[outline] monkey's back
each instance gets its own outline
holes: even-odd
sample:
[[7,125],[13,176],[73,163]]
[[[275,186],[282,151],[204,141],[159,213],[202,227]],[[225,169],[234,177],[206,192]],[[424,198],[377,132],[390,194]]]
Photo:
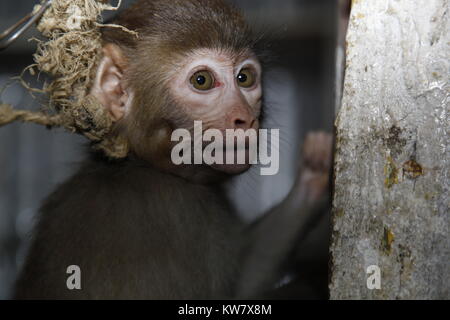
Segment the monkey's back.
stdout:
[[[225,298],[231,296],[235,281],[238,254],[240,222],[231,215],[226,201],[212,188],[191,183],[181,178],[163,173],[136,162],[128,161],[117,163],[108,163],[103,160],[94,160],[85,164],[80,171],[55,191],[45,202],[40,211],[31,247],[23,269],[16,286],[15,298],[74,299],[192,299]],[[81,271],[81,290],[68,290],[66,283],[68,276],[66,269],[72,265],[79,266]]]

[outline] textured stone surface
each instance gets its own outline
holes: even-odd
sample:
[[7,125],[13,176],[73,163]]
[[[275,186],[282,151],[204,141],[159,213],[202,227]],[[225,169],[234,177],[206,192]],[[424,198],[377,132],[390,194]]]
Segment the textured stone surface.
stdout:
[[[337,121],[337,150],[335,168],[335,190],[333,207],[332,270],[330,289],[331,299],[450,299],[449,192],[449,81],[450,47],[449,2],[445,0],[354,0],[347,42],[347,61],[343,100]],[[366,270],[369,265],[377,265],[381,270],[381,290],[368,290],[366,283],[367,277]]]

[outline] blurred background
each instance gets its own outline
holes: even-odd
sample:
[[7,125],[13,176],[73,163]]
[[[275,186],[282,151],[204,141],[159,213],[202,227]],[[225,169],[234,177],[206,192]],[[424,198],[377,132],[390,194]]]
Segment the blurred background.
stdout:
[[[256,167],[229,185],[230,194],[241,216],[248,221],[252,221],[278,202],[287,194],[297,173],[299,149],[306,132],[313,130],[332,131],[336,100],[336,77],[336,61],[342,58],[342,49],[337,49],[341,22],[338,0],[233,0],[235,4],[243,9],[253,26],[268,33],[272,41],[273,62],[266,74],[266,103],[267,117],[265,127],[280,129],[280,171],[278,175],[265,177],[259,175]],[[0,127],[0,299],[8,298],[16,275],[24,258],[33,221],[43,199],[72,173],[83,158],[86,142],[83,138],[58,130],[48,130],[36,124],[16,124]],[[25,66],[32,64],[35,43],[27,39],[37,35],[35,30],[30,30],[8,49],[0,53],[0,79],[1,101],[20,109],[39,109],[39,104],[13,77],[18,76]],[[311,289],[314,297],[327,298],[327,279],[329,228],[329,220],[327,216],[302,246],[301,265],[306,267],[302,271],[305,278],[311,279]],[[1,0],[0,5],[0,33],[30,11],[38,0]],[[123,0],[122,8],[127,7],[134,0]]]

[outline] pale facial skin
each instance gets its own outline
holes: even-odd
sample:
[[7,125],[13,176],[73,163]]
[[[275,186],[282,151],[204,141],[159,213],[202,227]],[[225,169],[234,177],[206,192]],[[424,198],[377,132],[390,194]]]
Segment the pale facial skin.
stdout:
[[[209,49],[201,49],[193,52],[186,58],[178,64],[168,82],[171,93],[178,105],[184,107],[184,113],[189,115],[192,121],[189,125],[193,125],[193,121],[203,121],[203,131],[212,128],[220,130],[225,135],[225,129],[241,129],[246,130],[251,129],[258,130],[262,102],[261,65],[253,54],[247,54],[235,57],[227,53]],[[249,168],[250,164],[224,164],[220,165],[216,164],[211,166],[217,170],[233,174],[239,173]],[[239,149],[234,151],[237,158],[237,152],[244,152],[248,160],[248,150]],[[200,89],[195,86],[200,75],[200,83],[206,82]]]
[[[208,49],[201,49],[192,53],[174,69],[174,73],[169,81],[171,93],[178,103],[185,108],[185,112],[194,120],[203,121],[203,129],[214,128],[221,130],[230,129],[259,129],[258,119],[260,114],[262,97],[261,74],[261,65],[253,55],[245,55],[235,58],[226,53]],[[197,73],[206,70],[213,78],[214,83],[211,89],[203,90],[197,89],[191,82],[192,77]],[[238,79],[242,70],[246,70],[247,83],[243,86]],[[248,72],[252,74],[253,80],[248,79]]]

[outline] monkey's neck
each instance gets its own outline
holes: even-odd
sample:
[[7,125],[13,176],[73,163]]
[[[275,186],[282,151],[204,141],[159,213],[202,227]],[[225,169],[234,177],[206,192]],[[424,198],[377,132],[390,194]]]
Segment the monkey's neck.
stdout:
[[224,183],[229,177],[210,169],[199,166],[180,167],[175,170],[170,170],[174,168],[161,168],[132,156],[125,159],[115,160],[107,158],[100,154],[96,153],[91,155],[85,163],[82,172],[93,172],[97,175],[107,176],[115,182],[120,184],[127,185],[131,188],[137,188],[144,192],[153,192],[155,189],[161,192],[160,196],[161,202],[168,198],[172,202],[176,196],[181,196],[177,201],[188,202],[197,202],[201,203],[204,199],[214,199],[214,202],[220,203],[224,209],[231,211],[224,187]]
[[213,169],[209,166],[203,164],[199,165],[175,165],[168,159],[166,159],[157,163],[153,163],[139,159],[134,154],[130,153],[126,159],[118,160],[105,159],[103,155],[97,155],[93,158],[109,162],[109,163],[114,162],[118,164],[123,163],[121,164],[135,165],[144,168],[184,179],[189,183],[196,184],[207,185],[207,186],[221,189],[223,185],[233,178],[228,174]]

